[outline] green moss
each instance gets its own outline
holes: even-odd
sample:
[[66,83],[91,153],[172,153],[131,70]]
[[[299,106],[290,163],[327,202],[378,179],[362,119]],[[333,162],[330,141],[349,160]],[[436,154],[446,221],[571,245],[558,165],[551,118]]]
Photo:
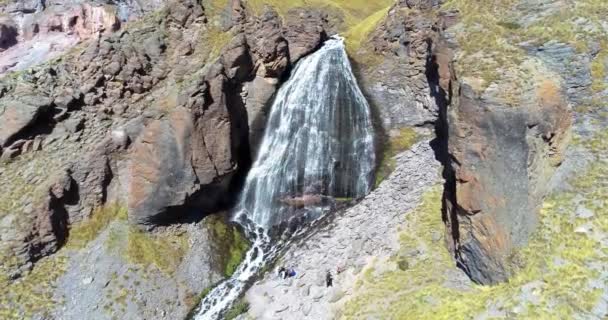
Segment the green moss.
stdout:
[[[410,252],[422,249],[423,255],[408,259],[407,268],[398,268],[399,258],[377,263],[396,265],[381,274],[365,272],[357,279],[359,286],[352,299],[344,306],[343,319],[379,318],[384,319],[473,319],[492,306],[505,312],[508,317],[520,319],[571,319],[578,315],[590,313],[602,292],[590,286],[590,280],[599,279],[599,272],[592,267],[592,263],[603,265],[608,264],[608,250],[603,246],[600,238],[575,231],[580,226],[590,222],[593,229],[605,235],[608,231],[608,146],[605,142],[608,137],[608,132],[603,132],[593,139],[577,141],[580,145],[592,151],[596,158],[590,168],[570,181],[573,187],[571,191],[557,193],[547,198],[540,213],[541,225],[527,246],[516,253],[516,262],[512,267],[515,275],[509,282],[492,287],[473,286],[468,290],[460,290],[446,285],[448,271],[455,268],[453,260],[444,245],[444,241],[438,241],[431,236],[433,232],[444,231],[444,226],[441,217],[441,190],[438,186],[425,195],[418,209],[409,214],[400,237],[401,250],[397,257],[404,257]],[[537,303],[522,300],[522,287],[533,282],[539,284],[533,293],[538,299]],[[574,217],[573,213],[581,204],[595,213],[593,218],[587,220]]]
[[225,315],[225,319],[228,320],[232,320],[236,318],[240,315],[243,314],[249,310],[249,303],[243,300],[239,300],[229,309]]
[[178,267],[189,248],[188,237],[186,234],[168,234],[158,235],[142,231],[134,227],[130,227],[127,237],[127,244],[124,254],[128,261],[146,268],[150,266],[155,266],[161,271],[168,275],[172,275]]
[[389,137],[384,147],[384,151],[380,160],[376,174],[375,186],[377,187],[383,181],[393,172],[396,166],[396,162],[394,157],[400,153],[409,149],[419,140],[419,136],[413,128],[406,127],[398,130],[394,136]]
[[224,218],[218,215],[213,215],[205,218],[205,223],[208,229],[210,230],[213,241],[217,248],[218,257],[220,267],[226,277],[230,277],[236,270],[245,257],[246,253],[250,246],[250,244],[241,232],[234,226],[227,223]]
[[68,243],[68,247],[74,249],[85,247],[89,242],[93,240],[113,221],[118,219],[123,220],[127,220],[127,210],[125,206],[115,203],[96,209],[89,219],[74,225],[70,229]]
[[57,279],[65,272],[67,265],[67,258],[60,252],[51,257],[45,258],[39,261],[31,272],[16,281],[10,281],[5,273],[0,273],[0,319],[30,319],[37,315],[48,315],[60,302],[53,295]]

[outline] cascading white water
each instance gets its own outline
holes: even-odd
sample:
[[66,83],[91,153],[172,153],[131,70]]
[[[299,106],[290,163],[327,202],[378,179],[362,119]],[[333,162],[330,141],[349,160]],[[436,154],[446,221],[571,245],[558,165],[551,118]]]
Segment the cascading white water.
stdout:
[[258,155],[247,177],[242,195],[234,213],[234,219],[244,226],[253,244],[244,261],[231,278],[217,286],[202,302],[195,319],[199,320],[216,319],[237,299],[249,282],[276,251],[268,234],[269,230],[285,224],[294,225],[317,218],[330,208],[335,198],[358,198],[370,192],[375,160],[372,122],[369,107],[356,82],[341,38],[333,37],[325,43],[323,47],[298,63],[290,78],[280,89],[274,101]]

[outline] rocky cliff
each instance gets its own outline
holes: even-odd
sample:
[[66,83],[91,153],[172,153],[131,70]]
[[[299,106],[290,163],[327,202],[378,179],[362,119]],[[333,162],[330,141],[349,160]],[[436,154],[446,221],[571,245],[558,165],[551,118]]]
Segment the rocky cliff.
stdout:
[[[395,169],[364,202],[339,215],[285,252],[276,265],[289,265],[304,274],[284,281],[269,273],[251,288],[244,300],[250,305],[247,315],[258,319],[355,319],[372,318],[441,319],[578,318],[601,319],[608,315],[607,252],[602,248],[608,239],[605,214],[605,149],[598,144],[605,136],[606,61],[604,44],[606,4],[595,1],[518,1],[485,2],[458,0],[439,3],[431,1],[400,1],[378,20],[351,54],[360,69],[360,79],[384,126],[389,161],[400,141],[399,125],[435,125],[437,137],[432,143],[437,161],[442,163],[444,183],[425,192],[416,209],[407,209],[408,200],[402,199],[435,162],[425,159],[429,166],[409,172],[407,159],[421,150],[419,144],[393,158]],[[393,224],[382,221],[395,210],[403,210],[399,231],[386,230]],[[356,218],[374,207],[368,214],[375,223],[372,233]],[[328,270],[333,276],[333,287],[326,287],[323,280]],[[348,221],[349,231],[342,230],[341,221]],[[366,205],[380,198],[383,204]],[[436,231],[445,227],[445,234]]]
[[[293,281],[279,281],[269,272],[245,294],[250,316],[261,319],[390,318],[490,318],[562,316],[598,319],[608,314],[605,202],[606,151],[602,143],[606,126],[606,3],[589,0],[579,2],[514,0],[482,3],[467,0],[329,1],[67,1],[0,1],[0,211],[0,297],[0,318],[56,317],[65,319],[118,317],[156,319],[183,317],[202,295],[203,291],[231,273],[248,245],[234,226],[225,225],[216,213],[231,208],[260,141],[271,99],[298,60],[317,49],[330,34],[344,34],[353,67],[375,117],[379,157],[377,189],[362,202],[334,216],[283,253],[277,262],[303,272]],[[336,288],[323,288],[325,268],[335,273]],[[472,283],[494,286],[481,290]]]
[[[46,32],[77,36],[82,45],[57,59],[23,72],[9,74],[3,78],[0,99],[0,147],[2,163],[1,230],[2,274],[11,279],[16,279],[27,273],[36,261],[79,239],[83,228],[93,224],[95,233],[104,231],[94,224],[105,221],[102,213],[115,206],[124,208],[132,225],[148,229],[177,222],[198,221],[207,214],[220,211],[231,203],[250,161],[256,135],[264,121],[264,107],[288,71],[298,59],[320,46],[326,36],[324,15],[314,11],[292,11],[284,22],[273,10],[265,10],[258,16],[250,16],[240,2],[201,4],[195,1],[175,1],[158,11],[127,23],[119,30],[119,16],[88,11],[95,3],[78,3],[73,14],[71,3],[55,14],[47,7],[35,9],[40,13],[33,18],[40,34],[27,41],[27,27],[17,28],[18,42],[4,52],[5,56],[23,41],[39,42],[36,37],[47,37]],[[82,11],[102,20],[92,23],[90,16],[78,16]],[[201,284],[217,281],[217,276],[209,275]],[[101,9],[115,13],[121,8],[106,6]],[[7,12],[16,12],[12,7],[26,4],[7,4]],[[100,25],[112,19],[111,28]],[[31,14],[20,9],[18,16]]]

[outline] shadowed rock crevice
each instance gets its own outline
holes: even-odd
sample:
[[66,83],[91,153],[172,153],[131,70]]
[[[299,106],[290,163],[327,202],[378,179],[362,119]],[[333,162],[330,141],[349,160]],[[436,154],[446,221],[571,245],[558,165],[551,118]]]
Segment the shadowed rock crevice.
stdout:
[[502,94],[509,89],[509,84],[500,82],[487,89],[482,88],[471,78],[460,78],[454,72],[457,62],[450,52],[458,52],[459,48],[446,32],[443,42],[437,53],[440,86],[449,99],[449,105],[441,111],[440,124],[437,131],[439,137],[444,137],[439,148],[439,159],[443,161],[446,183],[444,191],[444,217],[448,234],[448,246],[456,258],[456,263],[476,282],[482,284],[495,284],[507,281],[512,274],[511,257],[526,244],[538,224],[538,214],[541,202],[547,190],[547,183],[560,160],[563,151],[568,142],[569,130],[572,122],[567,104],[560,93],[559,85],[544,77],[538,77],[526,85],[521,84],[520,92],[511,94],[523,96],[506,101]]

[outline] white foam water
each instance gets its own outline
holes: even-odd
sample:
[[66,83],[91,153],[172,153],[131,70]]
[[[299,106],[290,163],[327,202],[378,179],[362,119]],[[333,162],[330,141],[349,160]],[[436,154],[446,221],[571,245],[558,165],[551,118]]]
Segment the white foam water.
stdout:
[[240,199],[234,211],[234,220],[242,225],[253,243],[244,260],[231,278],[218,285],[203,300],[196,313],[195,320],[216,320],[237,300],[265,263],[274,257],[278,247],[269,236],[269,230],[293,227],[318,218],[331,209],[335,198],[360,198],[370,191],[375,162],[374,138],[372,120],[369,106],[357,84],[346,53],[343,38],[331,37],[321,48],[298,63],[291,76],[280,88],[271,107],[268,121],[258,154],[247,177]]

